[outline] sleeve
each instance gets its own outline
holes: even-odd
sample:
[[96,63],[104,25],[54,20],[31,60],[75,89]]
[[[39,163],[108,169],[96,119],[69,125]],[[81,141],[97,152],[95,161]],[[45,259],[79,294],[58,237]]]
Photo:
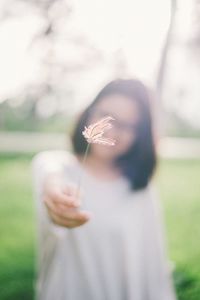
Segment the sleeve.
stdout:
[[[146,228],[146,236],[147,238],[145,248],[149,250],[147,250],[146,256],[150,255],[151,259],[148,260],[149,276],[149,282],[151,282],[150,289],[153,296],[156,287],[159,289],[160,297],[159,299],[174,300],[176,299],[175,292],[172,280],[172,277],[170,265],[170,261],[168,260],[168,256],[166,234],[166,230],[164,224],[164,215],[160,203],[160,199],[158,191],[156,186],[151,183],[149,190],[149,195],[148,199],[149,205],[149,209],[145,219],[147,227]],[[150,274],[155,274],[155,276],[150,276]],[[155,296],[154,299],[158,299]]]
[[48,175],[53,174],[57,174],[64,179],[64,174],[63,174],[65,166],[66,166],[71,158],[70,153],[63,151],[44,151],[46,152],[41,152],[34,157],[31,164],[31,168],[33,185],[33,192],[35,200],[37,219],[38,228],[39,232],[39,236],[41,240],[46,238],[47,234],[51,234],[53,236],[57,236],[61,234],[65,230],[67,229],[53,223],[50,218],[47,211],[43,201],[43,193],[44,181]]
[[55,270],[55,266],[57,265],[58,255],[64,240],[68,237],[69,231],[68,229],[53,223],[50,218],[47,211],[43,201],[43,191],[44,181],[47,175],[52,174],[58,174],[64,178],[64,170],[71,160],[71,154],[65,151],[44,151],[46,152],[41,152],[34,157],[31,164],[32,177],[34,197],[35,198],[36,216],[36,241],[35,245],[36,255],[35,265],[36,279],[35,288],[38,299],[41,299],[45,288],[46,282],[51,279],[52,270]]

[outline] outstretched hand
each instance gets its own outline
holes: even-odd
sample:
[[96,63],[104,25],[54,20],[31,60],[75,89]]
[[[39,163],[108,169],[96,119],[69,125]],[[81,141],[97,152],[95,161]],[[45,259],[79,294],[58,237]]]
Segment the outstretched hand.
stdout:
[[80,200],[81,196],[77,189],[77,188],[70,186],[66,186],[64,189],[50,178],[46,181],[44,189],[44,197],[43,199],[49,215],[52,221],[56,224],[64,227],[71,228],[77,227],[82,225],[89,221],[91,216],[91,212],[80,210],[81,201]]

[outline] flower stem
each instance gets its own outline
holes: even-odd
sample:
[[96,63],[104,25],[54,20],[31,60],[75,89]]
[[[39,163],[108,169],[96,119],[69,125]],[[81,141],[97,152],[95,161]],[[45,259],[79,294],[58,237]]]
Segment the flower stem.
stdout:
[[[90,143],[88,143],[85,151],[82,163],[83,168],[84,168],[86,160],[90,146]],[[82,176],[80,176],[78,184],[77,195],[76,194],[77,198],[80,191],[81,184],[83,176],[83,171],[81,175]]]

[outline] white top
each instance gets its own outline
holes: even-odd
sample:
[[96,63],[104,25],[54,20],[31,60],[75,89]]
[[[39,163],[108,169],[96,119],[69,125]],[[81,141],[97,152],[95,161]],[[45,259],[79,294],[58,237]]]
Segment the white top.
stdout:
[[[99,180],[83,168],[74,155],[64,151],[49,151],[41,153],[35,157],[32,164],[33,168],[34,188],[37,202],[38,222],[38,256],[36,292],[36,300],[174,300],[175,298],[166,257],[163,239],[163,226],[155,189],[150,183],[147,188],[137,191],[131,191],[129,181],[123,177],[110,181]],[[82,226],[70,229],[55,225],[50,219],[42,200],[43,181],[47,173],[59,170],[63,171],[66,184],[72,183],[77,184],[84,171],[83,181],[81,186],[84,192],[83,199],[83,207],[94,214],[93,218]]]

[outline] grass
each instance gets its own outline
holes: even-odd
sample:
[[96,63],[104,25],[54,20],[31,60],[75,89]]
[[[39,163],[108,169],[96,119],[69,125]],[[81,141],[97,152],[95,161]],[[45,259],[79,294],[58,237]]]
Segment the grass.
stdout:
[[162,202],[164,208],[165,218],[168,240],[170,258],[176,263],[176,270],[174,274],[174,279],[177,289],[179,299],[184,300],[195,300],[200,299],[200,216],[200,160],[165,160],[167,161],[162,161],[157,176]]
[[[30,156],[5,156],[0,156],[1,173],[0,184],[0,193],[1,197],[0,206],[0,243],[1,247],[0,256],[0,300],[29,300],[33,299],[34,267],[34,257],[35,253],[34,249],[35,233],[34,204],[32,197],[30,167]],[[176,269],[174,273],[174,281],[176,285],[178,295],[180,300],[198,300],[200,296],[200,198],[200,186],[199,182],[200,174],[200,160],[165,160],[160,162],[160,166],[157,175],[157,179],[164,210],[167,233],[170,258],[176,265]]]
[[0,204],[0,243],[1,247],[0,256],[0,299],[4,300],[23,299],[33,299],[33,289],[34,267],[34,212],[33,202],[31,196],[31,190],[29,170],[29,162],[28,158],[9,157],[5,158],[0,158],[1,171],[0,190],[1,199]]

